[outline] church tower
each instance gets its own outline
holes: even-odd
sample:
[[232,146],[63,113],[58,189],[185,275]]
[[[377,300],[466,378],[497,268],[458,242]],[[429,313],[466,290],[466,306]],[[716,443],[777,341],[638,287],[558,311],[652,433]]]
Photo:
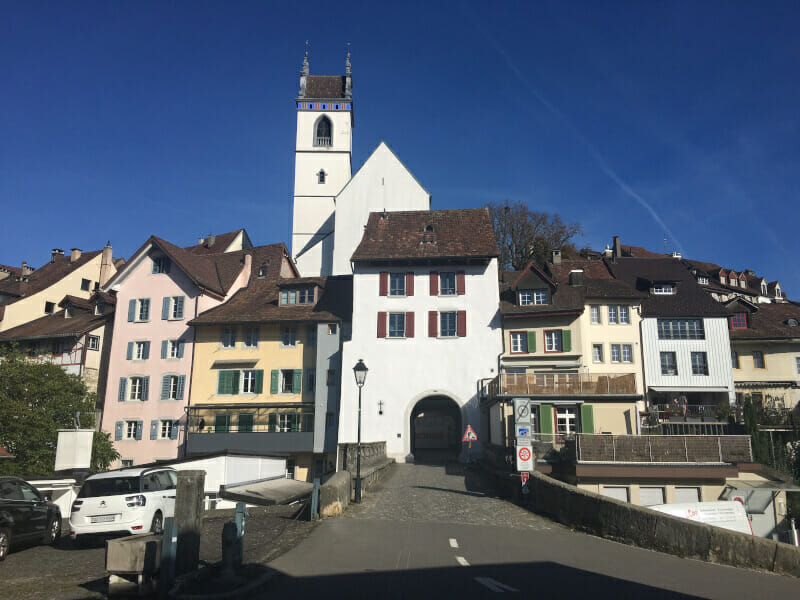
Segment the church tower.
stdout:
[[348,51],[344,76],[309,75],[308,52],[306,51],[300,77],[300,88],[296,103],[297,119],[292,244],[292,254],[302,276],[323,276],[331,274],[333,257],[335,196],[350,180],[352,172],[352,144],[353,110],[350,56]]

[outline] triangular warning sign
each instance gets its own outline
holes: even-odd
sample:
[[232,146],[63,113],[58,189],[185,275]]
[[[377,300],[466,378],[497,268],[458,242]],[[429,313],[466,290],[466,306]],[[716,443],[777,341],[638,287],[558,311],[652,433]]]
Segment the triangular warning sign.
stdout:
[[478,438],[475,432],[471,426],[467,424],[467,427],[464,433],[462,438],[462,442],[469,442],[478,441]]

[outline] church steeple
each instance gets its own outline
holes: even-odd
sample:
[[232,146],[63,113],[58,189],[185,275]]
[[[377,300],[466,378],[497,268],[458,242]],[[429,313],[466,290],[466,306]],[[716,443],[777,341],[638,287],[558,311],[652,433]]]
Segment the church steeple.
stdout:
[[300,88],[299,93],[297,97],[304,98],[306,93],[307,79],[309,74],[308,51],[308,41],[306,41],[306,48],[301,71],[300,74]]

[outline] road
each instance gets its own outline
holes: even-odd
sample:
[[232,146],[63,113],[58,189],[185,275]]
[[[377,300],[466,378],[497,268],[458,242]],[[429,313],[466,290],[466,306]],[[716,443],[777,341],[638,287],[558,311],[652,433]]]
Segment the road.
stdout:
[[571,531],[498,498],[478,474],[455,465],[396,465],[376,490],[365,497],[363,505],[351,507],[342,518],[323,521],[302,543],[270,564],[281,573],[262,597],[267,598],[400,598],[418,600],[425,598],[495,598],[498,593],[536,595],[541,597],[690,598],[800,598],[800,580],[695,561],[644,550]]

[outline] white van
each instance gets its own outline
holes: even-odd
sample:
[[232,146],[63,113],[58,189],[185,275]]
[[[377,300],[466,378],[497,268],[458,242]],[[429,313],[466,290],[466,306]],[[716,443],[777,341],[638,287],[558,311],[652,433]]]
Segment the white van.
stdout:
[[704,523],[718,527],[752,535],[752,528],[744,507],[739,501],[717,501],[713,502],[701,502],[666,504],[649,506],[648,508],[674,516]]

